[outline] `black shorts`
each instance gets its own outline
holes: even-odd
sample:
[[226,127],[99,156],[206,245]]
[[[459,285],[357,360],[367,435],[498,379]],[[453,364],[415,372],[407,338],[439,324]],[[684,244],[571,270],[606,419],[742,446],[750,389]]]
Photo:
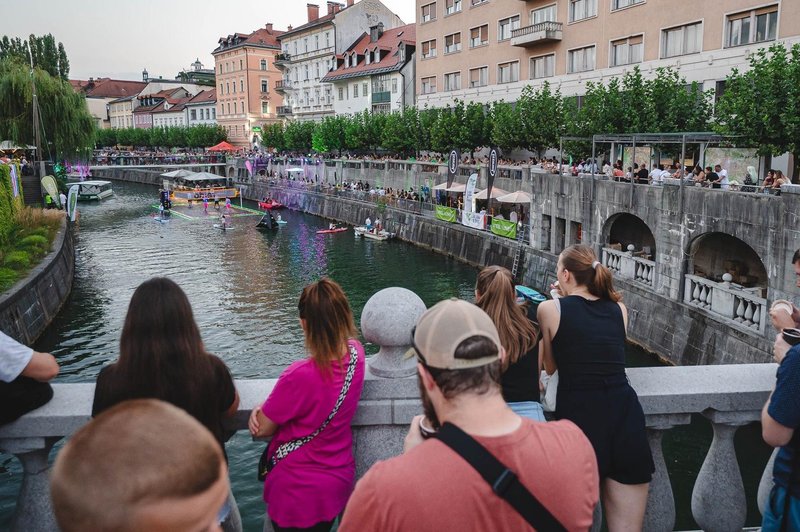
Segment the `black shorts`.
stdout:
[[646,432],[644,415],[636,393],[627,383],[589,389],[563,389],[559,384],[556,415],[557,419],[569,419],[581,428],[592,444],[597,457],[600,479],[609,478],[623,484],[641,484],[650,482],[655,468]]

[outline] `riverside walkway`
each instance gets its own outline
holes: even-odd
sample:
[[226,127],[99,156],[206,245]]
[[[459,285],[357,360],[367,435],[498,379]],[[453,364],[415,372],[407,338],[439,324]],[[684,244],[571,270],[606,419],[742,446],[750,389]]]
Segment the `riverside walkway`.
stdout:
[[[647,420],[648,434],[656,465],[656,472],[651,487],[645,526],[647,531],[672,531],[675,523],[675,503],[661,446],[662,436],[674,427],[689,424],[692,414],[701,414],[713,427],[713,440],[694,483],[691,506],[693,517],[702,529],[712,531],[735,531],[744,528],[746,515],[746,495],[734,448],[734,435],[739,427],[759,420],[761,409],[773,386],[777,366],[772,364],[637,368],[628,370],[629,379],[639,395]],[[389,288],[376,293],[367,303],[360,319],[365,340],[381,346],[380,352],[368,361],[369,370],[357,414],[353,421],[357,470],[359,477],[376,461],[400,453],[409,421],[422,410],[412,361],[403,360],[411,327],[425,307],[414,293],[402,288]],[[24,475],[11,530],[55,530],[49,499],[47,460],[53,445],[62,438],[70,435],[90,419],[94,384],[56,384],[54,399],[43,407],[0,429],[0,449],[17,456],[23,464]],[[248,414],[274,386],[275,380],[236,380],[241,400],[238,413],[232,422],[232,429],[246,430]],[[766,494],[770,486],[768,475],[759,490],[760,499]],[[764,471],[771,472],[771,462]]]

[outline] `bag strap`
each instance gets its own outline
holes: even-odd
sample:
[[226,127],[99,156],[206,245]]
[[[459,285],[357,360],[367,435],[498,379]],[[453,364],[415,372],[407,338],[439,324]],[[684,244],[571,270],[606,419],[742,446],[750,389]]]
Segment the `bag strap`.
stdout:
[[311,434],[302,438],[298,438],[282,444],[278,447],[270,458],[271,465],[270,470],[280,461],[307,443],[311,441],[328,426],[340,408],[351,386],[358,360],[358,354],[356,349],[353,344],[349,345],[350,355],[350,359],[342,388],[333,409],[318,429]]
[[566,531],[566,529],[530,492],[519,480],[515,473],[509,469],[473,438],[458,427],[450,423],[444,423],[435,436],[459,455],[477,471],[492,488],[493,492],[505,500],[536,530],[557,531]]

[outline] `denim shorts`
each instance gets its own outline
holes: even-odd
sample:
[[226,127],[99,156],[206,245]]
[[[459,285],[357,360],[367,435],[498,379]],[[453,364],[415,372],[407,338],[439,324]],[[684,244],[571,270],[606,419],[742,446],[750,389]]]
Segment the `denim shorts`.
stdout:
[[508,403],[508,406],[518,415],[537,421],[545,422],[546,420],[541,404],[534,401],[526,401],[522,402],[514,402]]
[[[767,532],[777,532],[781,530],[788,532],[796,532],[800,530],[800,500],[793,497],[790,499],[788,516],[783,516],[786,505],[786,489],[774,484],[763,515],[762,531]],[[784,527],[782,528],[782,523],[784,519],[788,519]]]

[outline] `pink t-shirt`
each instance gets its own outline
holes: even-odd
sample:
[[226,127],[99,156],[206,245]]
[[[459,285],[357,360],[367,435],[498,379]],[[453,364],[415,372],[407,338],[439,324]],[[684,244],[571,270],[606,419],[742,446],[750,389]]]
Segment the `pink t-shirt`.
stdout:
[[[352,338],[348,343],[356,348],[358,360],[351,386],[339,410],[326,428],[311,441],[279,462],[267,476],[264,487],[264,500],[268,505],[269,517],[282,527],[309,527],[319,522],[332,520],[343,510],[352,491],[355,478],[355,464],[352,448],[352,432],[350,426],[363,388],[365,357],[363,346]],[[333,409],[342,388],[350,356],[349,352],[340,366],[334,363],[331,376],[324,376],[311,358],[294,362],[282,373],[273,390],[262,407],[262,413],[280,426],[270,443],[270,455],[282,443],[309,435],[318,429]]]

